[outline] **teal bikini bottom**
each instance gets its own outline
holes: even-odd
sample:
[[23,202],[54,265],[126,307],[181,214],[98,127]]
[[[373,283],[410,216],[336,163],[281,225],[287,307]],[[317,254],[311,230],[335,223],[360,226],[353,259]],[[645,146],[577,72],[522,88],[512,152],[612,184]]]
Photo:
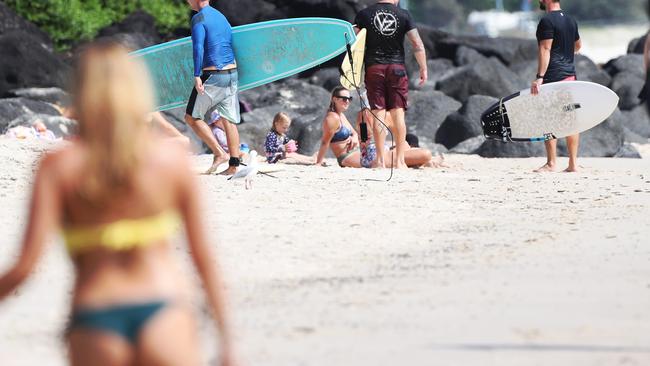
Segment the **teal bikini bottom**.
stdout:
[[110,332],[119,335],[132,344],[135,345],[141,331],[146,324],[155,314],[166,306],[169,302],[161,301],[155,301],[138,304],[124,304],[95,309],[78,309],[73,312],[68,329],[68,332],[78,329],[86,329]]
[[355,153],[359,151],[360,151],[358,147],[355,148],[349,151],[343,153],[337,157],[337,161],[340,167],[344,167],[343,162],[346,158]]

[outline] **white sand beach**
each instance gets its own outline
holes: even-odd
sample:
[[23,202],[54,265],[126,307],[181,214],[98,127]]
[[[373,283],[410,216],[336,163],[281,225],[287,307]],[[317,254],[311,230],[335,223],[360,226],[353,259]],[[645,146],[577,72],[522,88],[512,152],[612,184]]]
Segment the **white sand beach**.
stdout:
[[[205,197],[204,218],[210,229],[226,277],[234,330],[242,365],[329,365],[546,365],[551,366],[650,365],[650,159],[580,159],[581,173],[534,174],[530,171],[543,163],[543,159],[486,159],[475,156],[448,155],[451,169],[396,171],[391,182],[386,182],[390,171],[278,165],[284,169],[272,174],[278,178],[258,176],[251,191],[245,191],[243,181],[234,183],[221,176],[198,176]],[[65,365],[62,337],[73,273],[59,239],[54,240],[29,282],[0,305],[0,366]],[[0,160],[4,162],[0,175],[0,271],[5,271],[17,255],[26,220],[26,210],[35,160],[48,146],[40,142],[0,141]],[[217,343],[200,296],[194,302],[202,320],[206,359],[214,361]],[[211,156],[193,157],[198,170],[208,168]],[[181,261],[188,262],[183,240],[174,240]]]

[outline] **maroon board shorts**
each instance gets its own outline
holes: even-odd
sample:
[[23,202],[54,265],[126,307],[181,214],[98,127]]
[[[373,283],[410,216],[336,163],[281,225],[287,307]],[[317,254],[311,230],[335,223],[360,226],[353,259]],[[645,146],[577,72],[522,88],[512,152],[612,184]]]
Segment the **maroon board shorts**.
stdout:
[[401,64],[376,64],[367,68],[365,75],[365,85],[367,90],[370,108],[374,110],[379,110],[383,109],[390,110],[400,108],[407,109],[408,105],[408,79],[405,66]]

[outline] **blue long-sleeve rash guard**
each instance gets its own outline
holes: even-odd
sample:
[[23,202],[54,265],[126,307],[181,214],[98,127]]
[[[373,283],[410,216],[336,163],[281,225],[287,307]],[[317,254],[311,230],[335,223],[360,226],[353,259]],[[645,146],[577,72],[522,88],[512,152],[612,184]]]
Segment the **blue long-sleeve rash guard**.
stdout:
[[215,66],[220,69],[227,65],[235,62],[234,53],[232,47],[232,30],[231,26],[223,14],[210,6],[206,6],[202,10],[192,17],[192,34],[194,69],[194,77],[200,77],[202,69],[206,67]]

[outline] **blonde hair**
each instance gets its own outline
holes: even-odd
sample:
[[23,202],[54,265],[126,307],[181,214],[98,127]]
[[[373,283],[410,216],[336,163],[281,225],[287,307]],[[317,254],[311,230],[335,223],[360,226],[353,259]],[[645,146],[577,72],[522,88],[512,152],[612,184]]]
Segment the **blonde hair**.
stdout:
[[143,161],[142,152],[148,141],[146,137],[149,114],[153,109],[153,93],[148,73],[144,64],[130,56],[127,49],[115,43],[109,42],[94,43],[83,51],[78,61],[74,87],[74,106],[79,124],[79,135],[87,150],[87,158],[84,175],[79,187],[79,195],[91,204],[100,205],[132,186],[135,174]]
[[278,133],[276,128],[276,124],[282,122],[291,123],[291,119],[286,113],[282,112],[278,112],[274,117],[273,119],[272,126],[271,130],[276,133]]

